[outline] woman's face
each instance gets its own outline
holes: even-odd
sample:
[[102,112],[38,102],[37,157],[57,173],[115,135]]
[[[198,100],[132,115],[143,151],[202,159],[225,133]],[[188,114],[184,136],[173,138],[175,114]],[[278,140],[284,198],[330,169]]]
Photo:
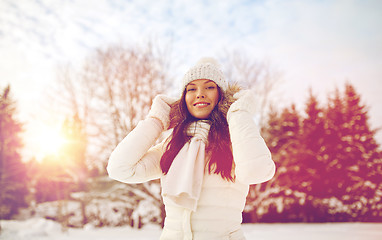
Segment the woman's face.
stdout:
[[186,86],[186,90],[185,99],[188,111],[194,117],[200,119],[207,119],[210,114],[214,108],[218,104],[219,98],[219,94],[218,87],[215,82],[207,79],[198,79],[200,80],[195,80],[191,82]]

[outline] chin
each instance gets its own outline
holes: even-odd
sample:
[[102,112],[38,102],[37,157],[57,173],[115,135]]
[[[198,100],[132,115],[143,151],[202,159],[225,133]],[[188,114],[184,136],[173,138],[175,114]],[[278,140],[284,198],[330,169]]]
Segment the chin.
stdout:
[[209,111],[196,111],[190,114],[192,115],[192,116],[198,119],[205,120],[203,119],[208,119],[212,111],[208,112]]
[[209,115],[195,115],[194,117],[199,119],[204,120],[209,118]]

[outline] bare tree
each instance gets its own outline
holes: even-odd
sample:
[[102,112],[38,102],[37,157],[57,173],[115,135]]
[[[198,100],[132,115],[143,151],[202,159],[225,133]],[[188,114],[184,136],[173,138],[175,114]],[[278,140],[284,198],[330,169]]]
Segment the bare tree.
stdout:
[[[101,175],[105,175],[105,167],[111,152],[116,146],[137,124],[141,120],[145,118],[156,95],[171,90],[171,77],[169,73],[169,53],[167,49],[160,48],[149,42],[141,45],[130,46],[116,45],[98,49],[86,59],[83,65],[79,69],[69,66],[61,66],[57,73],[58,82],[51,98],[55,102],[49,103],[51,107],[55,104],[69,116],[78,116],[85,128],[87,137],[86,159],[89,167],[101,171]],[[128,186],[125,191],[134,191],[135,204],[139,203],[140,196],[144,196],[148,199],[163,212],[164,210],[159,193],[152,192],[153,185],[159,185],[158,181]]]
[[71,67],[63,67],[59,70],[60,92],[61,104],[67,106],[73,114],[79,116],[86,127],[89,138],[88,155],[89,164],[103,169],[112,150],[136,125],[142,119],[147,115],[153,99],[156,95],[171,87],[168,72],[169,62],[166,58],[169,54],[154,47],[150,42],[143,47],[126,47],[118,45],[96,50],[94,54],[87,59],[81,70],[74,71]]
[[270,62],[267,60],[260,61],[250,57],[243,51],[236,50],[229,52],[227,51],[223,57],[222,56],[225,71],[229,81],[233,83],[239,83],[240,85],[253,90],[257,100],[257,111],[256,116],[260,126],[263,126],[265,119],[266,113],[269,107],[271,101],[270,100],[272,93],[275,89],[281,78],[281,72],[271,66]]

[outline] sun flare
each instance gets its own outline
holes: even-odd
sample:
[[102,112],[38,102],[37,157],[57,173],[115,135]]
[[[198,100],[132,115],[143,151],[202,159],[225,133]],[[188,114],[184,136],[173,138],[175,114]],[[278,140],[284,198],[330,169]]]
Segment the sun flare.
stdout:
[[57,128],[49,127],[45,127],[41,129],[35,137],[35,143],[37,152],[37,158],[41,158],[45,157],[49,155],[57,155],[64,144],[65,143],[65,139],[60,132],[61,131]]

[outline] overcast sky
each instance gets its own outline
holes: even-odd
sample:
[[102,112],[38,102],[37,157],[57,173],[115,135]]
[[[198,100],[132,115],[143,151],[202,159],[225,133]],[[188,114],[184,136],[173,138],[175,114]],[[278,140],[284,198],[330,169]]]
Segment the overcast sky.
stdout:
[[[62,63],[80,64],[95,48],[117,43],[135,43],[149,39],[156,39],[161,43],[171,43],[173,60],[179,64],[176,70],[179,75],[203,56],[220,57],[224,51],[240,50],[259,60],[266,59],[283,72],[282,97],[285,101],[295,102],[301,110],[308,94],[307,88],[312,87],[314,93],[324,98],[337,87],[342,88],[346,80],[351,82],[361,95],[364,103],[369,106],[372,127],[382,127],[382,36],[382,0],[272,0],[268,1],[254,0],[193,0],[188,1],[152,0],[65,0],[0,0],[0,88],[11,83],[14,97],[19,103],[19,111],[23,118],[31,116],[31,121],[44,121],[35,117],[44,89],[55,81],[56,75],[56,67]],[[381,144],[382,132],[377,135]]]

